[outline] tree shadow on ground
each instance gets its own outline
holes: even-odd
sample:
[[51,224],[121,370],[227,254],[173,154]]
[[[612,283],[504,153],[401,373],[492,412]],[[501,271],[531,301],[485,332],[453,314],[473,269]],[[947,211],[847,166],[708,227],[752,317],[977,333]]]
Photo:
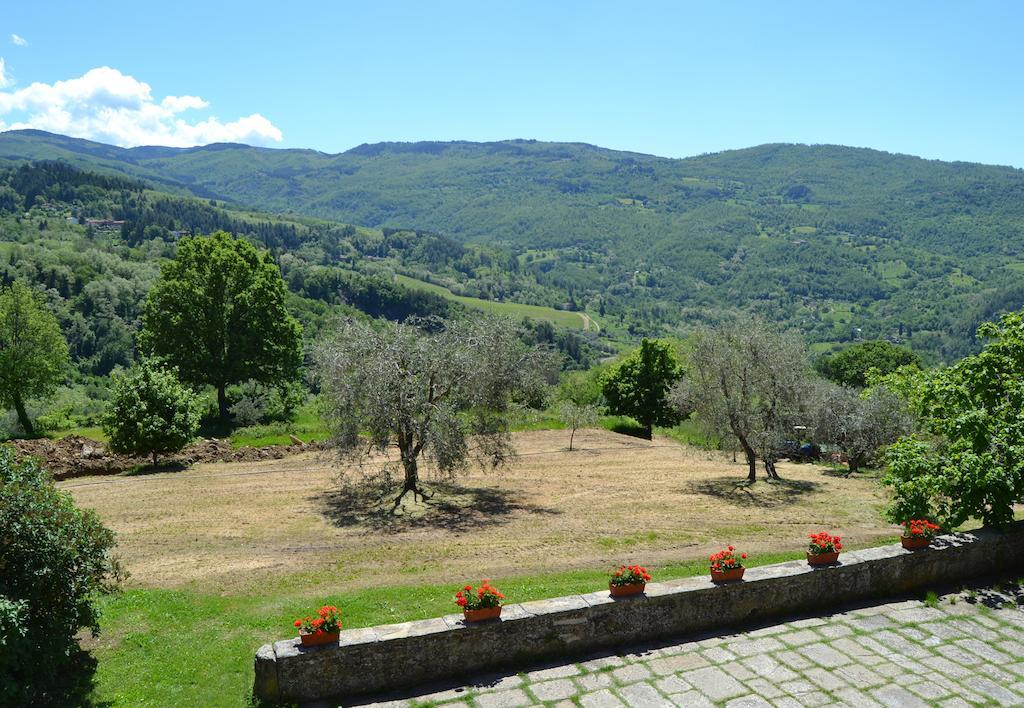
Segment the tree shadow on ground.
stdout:
[[966,603],[981,605],[993,609],[998,609],[1012,607],[1024,607],[1024,580],[1001,582],[993,586],[985,586],[966,590],[963,594],[963,599]]
[[33,697],[30,705],[47,706],[77,706],[85,708],[107,708],[113,705],[110,701],[99,700],[94,696],[97,661],[88,650],[79,650],[68,658],[68,662],[59,672],[59,680],[54,680],[54,676],[41,674],[32,678],[38,680],[38,685],[33,685],[33,680],[25,687]]
[[449,482],[436,482],[427,486],[428,498],[419,497],[415,499],[410,493],[396,509],[394,503],[398,490],[392,487],[383,490],[380,486],[350,485],[314,497],[310,500],[321,504],[321,511],[334,525],[342,528],[363,527],[379,531],[396,533],[416,529],[435,529],[459,532],[484,528],[507,523],[516,512],[524,512],[528,514],[551,515],[562,514],[558,510],[526,502],[516,492],[489,487],[467,487]]
[[738,480],[734,477],[720,477],[715,479],[693,480],[687,483],[684,493],[710,496],[738,506],[768,508],[793,504],[806,494],[819,490],[822,484],[813,481],[785,479],[775,480],[762,480],[752,483],[746,480]]
[[124,471],[121,475],[127,477],[144,476],[163,473],[182,472],[189,469],[189,465],[176,461],[169,461],[165,462],[159,462],[156,464],[144,464],[136,466]]

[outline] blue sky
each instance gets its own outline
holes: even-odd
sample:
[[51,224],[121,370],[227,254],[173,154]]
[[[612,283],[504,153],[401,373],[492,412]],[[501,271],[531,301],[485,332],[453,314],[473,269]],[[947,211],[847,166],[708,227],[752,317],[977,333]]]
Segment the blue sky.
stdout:
[[549,2],[486,3],[454,2],[255,2],[95,3],[43,1],[5,3],[0,12],[0,127],[34,126],[120,144],[193,144],[230,139],[282,147],[308,147],[334,153],[368,141],[530,138],[582,142],[675,157],[771,142],[840,143],[939,158],[1024,166],[1024,2],[675,2],[653,3]]

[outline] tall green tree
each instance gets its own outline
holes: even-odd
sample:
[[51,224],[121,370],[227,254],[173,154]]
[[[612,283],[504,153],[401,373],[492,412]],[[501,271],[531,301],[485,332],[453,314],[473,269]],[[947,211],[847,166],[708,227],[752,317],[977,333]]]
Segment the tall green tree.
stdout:
[[632,352],[607,374],[603,381],[602,391],[610,411],[614,414],[632,417],[643,426],[645,439],[651,440],[653,425],[666,426],[675,425],[682,417],[678,409],[669,402],[667,393],[682,375],[681,366],[669,342],[644,338],[640,347]]
[[959,361],[952,367],[908,374],[898,390],[905,394],[927,435],[925,439],[905,437],[891,447],[887,455],[889,471],[886,481],[896,491],[889,512],[891,519],[901,522],[913,518],[935,518],[948,527],[956,527],[971,517],[981,518],[987,526],[999,526],[1013,520],[1015,506],[1024,496],[1024,369],[1024,311],[1004,315],[998,323],[984,323],[978,330],[979,339],[986,342],[982,351]]
[[28,436],[34,436],[34,429],[25,407],[26,401],[31,398],[43,398],[51,394],[62,381],[69,363],[68,348],[55,315],[47,310],[41,299],[26,286],[16,281],[0,291],[0,399],[6,407],[15,409],[19,423]]
[[151,456],[154,466],[159,455],[179,451],[189,443],[198,430],[199,416],[196,395],[179,381],[174,371],[160,366],[151,360],[144,359],[127,372],[115,378],[111,405],[103,419],[103,427],[109,438],[111,450],[117,452]]
[[230,418],[226,389],[228,385],[248,380],[269,384],[279,384],[296,378],[302,361],[300,326],[285,307],[286,288],[279,269],[268,252],[223,232],[217,232],[208,237],[184,238],[179,244],[175,259],[163,265],[160,277],[147,298],[139,341],[142,351],[166,359],[177,368],[182,381],[194,385],[212,385],[217,392],[219,414],[222,422]]

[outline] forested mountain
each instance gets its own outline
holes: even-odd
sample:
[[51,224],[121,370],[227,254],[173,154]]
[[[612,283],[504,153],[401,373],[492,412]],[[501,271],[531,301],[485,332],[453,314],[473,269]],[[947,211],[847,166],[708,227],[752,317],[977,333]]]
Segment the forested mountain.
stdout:
[[943,162],[839,146],[770,145],[678,160],[602,149],[587,145],[516,141],[362,145],[340,155],[224,144],[185,149],[150,147],[124,149],[33,131],[0,133],[0,158],[13,161],[53,159],[142,180],[158,188],[280,213],[334,219],[367,227],[416,228],[455,239],[450,244],[486,244],[502,263],[468,276],[451,269],[437,278],[454,289],[476,288],[467,294],[547,305],[565,303],[590,312],[604,325],[632,335],[681,332],[694,322],[717,319],[739,308],[752,310],[800,329],[822,347],[860,337],[901,339],[932,360],[951,359],[976,347],[971,333],[978,322],[1024,304],[1024,172],[1011,168]]

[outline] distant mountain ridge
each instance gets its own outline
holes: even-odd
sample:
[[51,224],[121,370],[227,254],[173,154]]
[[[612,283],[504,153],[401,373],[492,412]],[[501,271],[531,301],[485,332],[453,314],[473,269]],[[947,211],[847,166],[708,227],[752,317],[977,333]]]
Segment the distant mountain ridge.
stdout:
[[1015,168],[930,160],[868,149],[826,145],[774,144],[678,159],[611,150],[585,144],[530,141],[385,143],[362,145],[340,154],[222,144],[191,148],[122,148],[35,131],[0,133],[0,160],[63,160],[79,167],[146,179],[163,190],[219,199],[259,210],[325,218],[364,226],[426,229],[463,241],[499,245],[509,250],[545,284],[568,291],[587,310],[628,308],[648,324],[636,332],[656,332],[723,317],[737,309],[756,311],[802,329],[812,341],[835,342],[859,336],[913,337],[913,345],[948,359],[973,346],[970,332],[979,319],[1024,304],[1024,171]]

